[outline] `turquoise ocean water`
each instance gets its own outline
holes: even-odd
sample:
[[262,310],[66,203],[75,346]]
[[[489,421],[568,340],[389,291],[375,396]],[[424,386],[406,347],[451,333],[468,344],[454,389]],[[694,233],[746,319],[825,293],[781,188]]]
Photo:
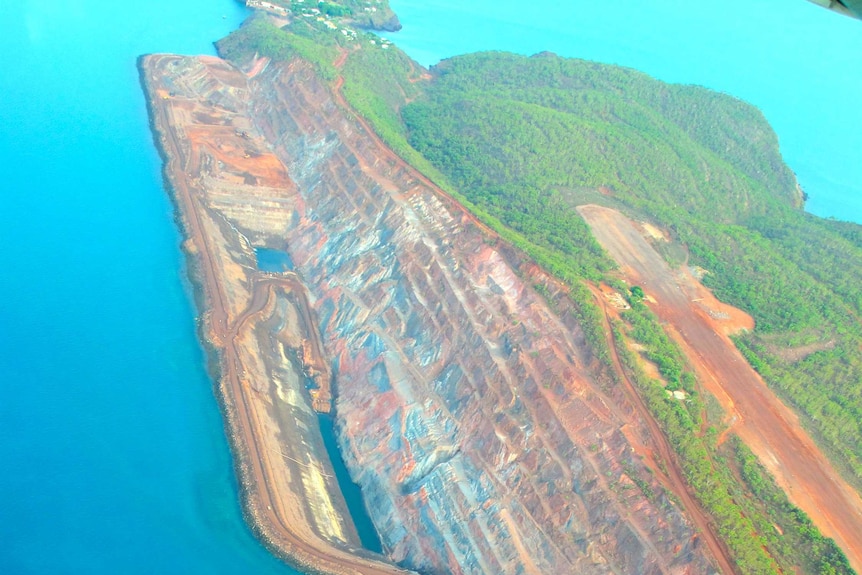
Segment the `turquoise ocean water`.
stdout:
[[211,41],[228,33],[243,19],[246,9],[232,0],[152,0],[132,2],[101,0],[3,0],[0,4],[0,197],[0,460],[0,574],[261,574],[292,573],[258,543],[243,521],[222,422],[197,338],[172,209],[162,185],[160,162],[152,142],[135,63],[137,55],[148,52],[213,53]]
[[[234,0],[151,0],[125,3],[106,0],[23,0],[0,2],[0,207],[0,545],[0,573],[134,573],[292,573],[258,544],[242,520],[232,466],[220,416],[198,342],[172,208],[164,192],[135,67],[136,56],[147,52],[212,53],[211,42],[236,27],[246,13]],[[440,0],[392,0],[406,27],[395,40],[425,65],[463,51],[494,48],[529,53],[543,50],[637,67],[665,80],[703,84],[747,99],[762,107],[781,137],[784,153],[811,195],[812,212],[862,221],[860,177],[862,23],[841,19],[797,0],[703,3],[693,15],[685,2],[547,2],[534,9],[526,3]],[[777,16],[776,5],[789,11]]]
[[669,0],[598,2],[594,0],[550,0],[539,3],[492,0],[389,0],[405,28],[389,37],[426,67],[448,56],[481,50],[504,50],[527,54],[548,50],[558,54],[633,67],[665,81],[704,85],[758,105],[779,135],[782,153],[810,197],[806,208],[815,214],[862,222],[862,22],[831,13],[802,0],[727,0],[704,2]]

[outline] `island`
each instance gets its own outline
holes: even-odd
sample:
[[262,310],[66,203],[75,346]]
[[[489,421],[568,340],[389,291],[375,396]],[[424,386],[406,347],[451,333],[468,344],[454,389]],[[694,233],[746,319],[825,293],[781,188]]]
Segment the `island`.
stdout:
[[[250,523],[275,553],[313,573],[781,573],[851,573],[862,566],[859,430],[845,421],[860,411],[859,290],[862,233],[856,225],[817,219],[802,212],[803,194],[780,157],[775,136],[756,108],[701,88],[667,85],[632,70],[540,54],[531,58],[494,52],[457,57],[426,70],[367,28],[397,28],[386,2],[248,2],[259,12],[218,46],[222,58],[148,55],[139,64],[168,188],[174,200],[202,316],[199,330],[212,358]],[[382,543],[382,554],[363,547],[330,458],[343,457]],[[328,453],[320,429],[332,415],[341,453]],[[814,391],[803,383],[828,369],[833,381]]]

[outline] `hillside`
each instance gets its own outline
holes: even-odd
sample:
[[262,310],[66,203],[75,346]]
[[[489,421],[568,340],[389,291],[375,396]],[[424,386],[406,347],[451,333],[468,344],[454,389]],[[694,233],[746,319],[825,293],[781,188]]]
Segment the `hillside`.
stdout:
[[[585,203],[609,206],[664,232],[652,245],[673,267],[691,266],[720,299],[749,312],[756,329],[736,336],[736,345],[772,388],[801,415],[803,423],[849,481],[862,486],[862,360],[861,226],[818,219],[801,211],[804,196],[780,154],[777,138],[758,110],[734,98],[694,86],[667,85],[633,70],[542,54],[531,58],[501,53],[474,54],[446,60],[427,73],[391,45],[368,34],[334,33],[318,20],[295,19],[282,31],[259,17],[219,44],[220,53],[239,63],[258,55],[284,61],[299,57],[310,62],[395,151],[465,205],[504,240],[522,250],[565,283],[593,354],[613,367],[601,320],[589,290],[602,282],[627,295],[632,308],[613,327],[625,365],[669,438],[696,437],[674,445],[681,465],[702,506],[710,512],[743,573],[768,573],[798,568],[807,573],[852,573],[846,558],[783,493],[742,443],[721,433],[734,423],[702,386],[678,346],[664,334],[656,317],[632,294],[576,209]],[[687,409],[665,396],[660,386],[689,394]],[[658,380],[640,373],[644,358],[658,366]],[[554,302],[545,284],[534,287]],[[646,351],[627,356],[627,345]]]
[[[436,66],[425,96],[404,108],[403,117],[410,143],[444,173],[464,195],[540,245],[580,260],[596,256],[593,241],[572,241],[583,233],[573,207],[587,201],[611,206],[670,231],[673,242],[655,242],[671,264],[697,265],[707,272],[704,280],[721,299],[752,313],[757,329],[738,338],[738,344],[767,381],[804,414],[808,426],[857,486],[860,479],[860,421],[862,366],[859,317],[862,252],[854,238],[860,226],[820,220],[801,211],[801,196],[792,173],[782,161],[774,133],[756,109],[736,99],[697,87],[667,85],[632,70],[546,55],[528,58],[507,54],[484,53],[454,58]],[[593,271],[596,275],[606,270],[599,259]]]
[[[411,143],[435,164],[472,201],[491,208],[516,226],[525,218],[549,233],[544,208],[521,208],[524,197],[542,197],[541,201],[576,204],[596,189],[606,190],[605,201],[672,231],[674,240],[691,255],[690,263],[706,269],[705,281],[721,299],[748,311],[756,318],[756,330],[739,341],[766,378],[809,418],[809,423],[857,481],[862,480],[862,419],[862,369],[860,315],[862,308],[862,250],[857,240],[860,226],[827,221],[804,213],[794,177],[782,160],[775,135],[757,109],[735,99],[697,87],[667,85],[631,70],[548,56],[528,58],[502,54],[477,54],[449,60],[438,66],[426,97],[403,110]],[[686,252],[662,245],[670,259]],[[541,242],[563,250],[568,249],[543,238]],[[593,251],[589,243],[572,251]]]

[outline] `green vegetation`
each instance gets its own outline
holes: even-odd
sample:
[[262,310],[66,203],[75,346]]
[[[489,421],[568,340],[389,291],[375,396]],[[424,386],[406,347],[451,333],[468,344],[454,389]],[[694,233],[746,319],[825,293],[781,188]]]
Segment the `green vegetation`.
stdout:
[[[667,85],[632,70],[551,56],[522,57],[509,54],[483,53],[442,61],[425,96],[403,110],[411,144],[436,166],[464,196],[551,253],[550,258],[567,258],[567,270],[592,279],[608,269],[599,251],[572,208],[577,191],[588,187],[605,189],[626,212],[648,218],[670,230],[675,240],[687,246],[693,263],[711,271],[704,280],[720,298],[753,314],[758,328],[739,342],[772,387],[801,412],[808,426],[857,487],[862,486],[862,326],[862,248],[860,226],[823,220],[800,211],[801,196],[792,173],[782,162],[775,136],[758,110],[735,99],[697,87]],[[774,350],[819,343],[831,346],[800,359]]]
[[[667,85],[632,70],[545,55],[529,58],[499,53],[474,54],[445,61],[433,70],[433,80],[399,50],[382,48],[375,36],[336,34],[315,18],[302,17],[283,30],[258,17],[218,44],[220,52],[232,60],[246,60],[256,53],[277,59],[304,58],[328,80],[343,76],[342,96],[398,154],[461,202],[489,227],[568,285],[589,342],[598,358],[610,365],[603,315],[583,280],[601,280],[628,294],[632,308],[613,329],[618,342],[627,337],[640,343],[645,358],[658,366],[663,382],[646,377],[634,352],[620,345],[621,357],[648,405],[678,453],[682,470],[745,573],[771,573],[799,566],[807,573],[852,573],[833,541],[823,538],[805,515],[790,505],[765,472],[733,438],[719,450],[715,445],[716,430],[700,419],[706,410],[687,362],[643,303],[643,289],[622,285],[612,274],[613,266],[574,208],[588,197],[669,229],[673,240],[661,253],[676,266],[685,260],[709,270],[703,281],[722,299],[753,314],[758,328],[736,339],[739,348],[769,384],[800,412],[809,429],[851,481],[862,487],[862,343],[862,226],[819,219],[800,211],[802,197],[792,173],[782,161],[774,134],[758,110],[733,98],[697,87]],[[345,49],[349,54],[340,71],[332,64]],[[351,2],[330,2],[356,13]],[[551,302],[550,290],[540,285],[536,289]],[[685,391],[685,401],[669,395],[670,391]]]
[[258,14],[251,17],[238,29],[225,38],[217,42],[217,48],[221,56],[234,62],[246,62],[255,56],[268,57],[276,61],[300,58],[310,62],[324,79],[333,80],[337,75],[333,63],[337,55],[336,35],[326,33],[318,27],[304,20],[298,20],[287,30],[278,29],[267,17]]
[[795,566],[800,566],[805,573],[850,575],[854,573],[845,555],[832,540],[822,536],[805,513],[790,503],[786,496],[750,450],[736,436],[732,436],[721,451],[726,453],[726,459],[722,459],[725,476],[732,468],[742,479],[749,493],[734,493],[734,500],[740,502],[747,516],[753,518],[757,530],[762,536],[785,572],[792,573]]
[[[766,213],[777,200],[790,206],[798,200],[792,173],[782,164],[774,135],[756,110],[736,100],[698,88],[666,85],[633,70],[549,56],[526,58],[509,54],[485,53],[454,58],[437,65],[428,97],[409,106],[403,114],[411,131],[411,142],[444,170],[461,188],[476,188],[476,194],[489,195],[499,186],[526,185],[541,191],[605,186],[619,199],[635,207],[668,207],[708,216],[712,219],[734,224],[742,215]],[[706,117],[722,128],[716,133],[702,126]],[[762,142],[762,149],[748,144]],[[763,171],[763,164],[777,168]]]
[[343,17],[352,15],[353,11],[349,7],[329,2],[320,2],[317,7],[323,15],[334,17]]

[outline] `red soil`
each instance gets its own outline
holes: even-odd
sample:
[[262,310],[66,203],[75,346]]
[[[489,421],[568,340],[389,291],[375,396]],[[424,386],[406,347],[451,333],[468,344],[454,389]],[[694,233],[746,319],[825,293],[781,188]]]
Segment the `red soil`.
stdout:
[[643,237],[634,224],[619,212],[598,206],[580,206],[579,211],[590,225],[597,239],[621,266],[621,273],[630,284],[641,286],[654,301],[650,307],[665,324],[666,329],[682,348],[696,370],[701,382],[719,401],[728,413],[734,430],[772,474],[794,504],[806,512],[825,535],[834,539],[847,556],[855,570],[862,571],[862,499],[840,476],[802,427],[796,415],[775,396],[736,348],[728,334],[741,328],[752,329],[754,324],[746,314],[719,302],[686,271],[673,271]]

